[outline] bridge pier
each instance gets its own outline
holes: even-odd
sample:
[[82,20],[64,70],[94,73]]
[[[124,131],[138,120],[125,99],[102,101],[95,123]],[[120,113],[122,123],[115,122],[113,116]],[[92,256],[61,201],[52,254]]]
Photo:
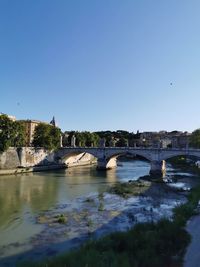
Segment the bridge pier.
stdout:
[[163,175],[164,172],[165,174],[166,168],[166,163],[163,159],[162,161],[152,161],[150,162],[151,164],[150,174],[153,175]]
[[98,158],[97,163],[97,169],[100,170],[106,170],[114,168],[117,166],[116,159],[117,158],[112,158],[109,160],[108,160],[105,158]]

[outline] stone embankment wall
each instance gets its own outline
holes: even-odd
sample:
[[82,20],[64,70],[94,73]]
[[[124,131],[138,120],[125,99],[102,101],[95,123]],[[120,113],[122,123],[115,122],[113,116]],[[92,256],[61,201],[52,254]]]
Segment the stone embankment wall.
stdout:
[[48,165],[57,164],[57,163],[54,156],[54,152],[51,152],[42,148],[38,148],[28,147],[27,148],[23,148],[19,149],[18,155],[19,155],[21,165],[19,166],[24,167],[31,167],[41,165],[39,166],[44,166]]
[[5,152],[0,154],[0,169],[12,169],[17,167],[20,166],[20,160],[16,149],[12,148],[11,148]]
[[9,174],[27,172],[44,170],[76,166],[91,164],[94,158],[90,154],[84,153],[74,157],[71,157],[69,161],[65,163],[56,157],[54,152],[51,152],[42,148],[25,147],[21,148],[10,148],[5,152],[0,154],[0,174]]
[[54,157],[54,153],[50,153],[49,151],[42,149],[37,149],[29,147],[23,148],[10,148],[5,152],[0,154],[0,169],[13,169],[19,167],[31,167],[39,165],[45,165],[54,164],[55,162]]

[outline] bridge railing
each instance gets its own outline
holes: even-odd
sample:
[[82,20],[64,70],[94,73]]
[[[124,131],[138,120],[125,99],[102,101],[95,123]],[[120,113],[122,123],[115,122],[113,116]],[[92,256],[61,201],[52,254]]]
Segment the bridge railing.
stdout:
[[200,149],[192,148],[162,148],[146,147],[129,147],[131,146],[125,147],[85,147],[87,146],[82,147],[76,146],[77,147],[70,146],[66,146],[68,147],[62,147],[62,149],[92,149],[103,149],[108,150],[106,149],[119,150],[151,150],[168,151],[200,151]]

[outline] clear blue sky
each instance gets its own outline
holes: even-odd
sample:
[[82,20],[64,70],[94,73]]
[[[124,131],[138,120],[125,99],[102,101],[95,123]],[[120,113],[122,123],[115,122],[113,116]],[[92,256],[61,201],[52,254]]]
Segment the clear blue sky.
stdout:
[[14,115],[19,119],[34,119],[50,121],[54,114],[62,130],[113,130],[122,129],[131,131],[168,130],[185,130],[192,131],[200,126],[200,0],[194,0],[38,0],[0,0],[0,112]]

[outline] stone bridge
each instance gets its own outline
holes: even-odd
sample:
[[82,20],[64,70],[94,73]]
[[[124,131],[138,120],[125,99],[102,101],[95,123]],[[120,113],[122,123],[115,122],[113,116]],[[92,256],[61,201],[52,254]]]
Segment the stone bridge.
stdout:
[[165,169],[165,160],[173,157],[180,156],[194,156],[200,159],[200,149],[195,149],[189,148],[185,149],[173,148],[174,149],[169,148],[165,149],[159,148],[145,148],[123,147],[102,147],[104,148],[98,147],[62,147],[56,152],[55,156],[59,161],[64,163],[71,157],[73,157],[83,153],[88,153],[94,156],[97,160],[97,168],[105,170],[106,169],[110,169],[116,167],[116,160],[118,156],[125,155],[137,155],[142,157],[150,161],[151,168],[150,169],[150,173],[158,174],[162,173]]

